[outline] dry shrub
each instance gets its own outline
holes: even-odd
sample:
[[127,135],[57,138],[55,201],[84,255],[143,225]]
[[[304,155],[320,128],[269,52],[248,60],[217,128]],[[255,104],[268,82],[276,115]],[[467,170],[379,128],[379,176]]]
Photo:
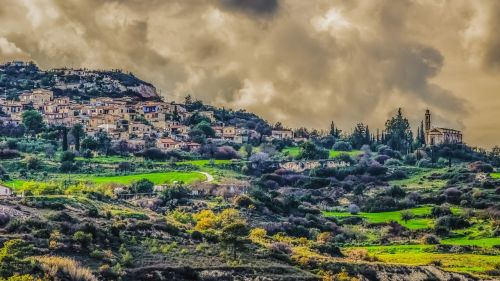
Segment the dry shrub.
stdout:
[[91,272],[88,268],[81,267],[78,262],[72,259],[68,258],[53,256],[42,256],[35,259],[40,262],[41,266],[45,273],[51,277],[54,277],[64,275],[69,279],[75,281],[97,281],[97,279]]
[[429,265],[430,265],[438,267],[441,267],[442,265],[442,261],[437,259],[435,259],[431,261],[430,260]]
[[353,249],[348,252],[348,257],[351,259],[355,260],[372,261],[378,261],[378,260],[375,256],[369,255],[368,251],[365,249]]
[[269,247],[269,248],[272,252],[279,253],[283,254],[288,255],[292,254],[292,250],[290,246],[286,243],[280,242],[275,242],[277,243],[272,243]]
[[422,239],[423,244],[430,245],[435,245],[440,244],[440,241],[438,237],[432,234],[427,234],[423,236]]
[[342,271],[336,274],[333,274],[333,273],[329,271],[322,274],[322,281],[359,281],[359,279],[358,278],[349,276],[349,274],[344,270],[346,269],[342,269]]

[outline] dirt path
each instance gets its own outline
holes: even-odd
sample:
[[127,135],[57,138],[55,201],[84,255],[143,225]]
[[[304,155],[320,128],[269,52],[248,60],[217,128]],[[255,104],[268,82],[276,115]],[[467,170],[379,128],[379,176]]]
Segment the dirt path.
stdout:
[[214,177],[210,174],[205,172],[198,172],[206,176],[207,180],[206,178],[206,182],[205,180],[204,183],[208,183],[214,181]]

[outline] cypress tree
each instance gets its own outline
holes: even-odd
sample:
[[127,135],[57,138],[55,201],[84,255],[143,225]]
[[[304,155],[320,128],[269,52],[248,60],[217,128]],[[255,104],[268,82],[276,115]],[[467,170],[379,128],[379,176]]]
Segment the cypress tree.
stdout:
[[67,151],[68,149],[68,141],[67,132],[67,128],[64,126],[62,129],[62,149],[63,151]]

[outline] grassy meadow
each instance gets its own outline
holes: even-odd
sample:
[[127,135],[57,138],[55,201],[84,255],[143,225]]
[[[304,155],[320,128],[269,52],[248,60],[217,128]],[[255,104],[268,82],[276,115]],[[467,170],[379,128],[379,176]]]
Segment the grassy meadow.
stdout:
[[391,184],[401,186],[411,190],[420,189],[418,190],[425,189],[436,189],[444,187],[446,184],[446,180],[430,180],[429,177],[434,174],[440,174],[445,172],[446,168],[435,169],[427,168],[421,168],[415,167],[408,172],[409,178],[400,180],[395,180],[391,181]]
[[[333,149],[329,150],[329,158],[334,158],[342,154],[347,154],[353,157],[358,155],[361,154],[361,151],[359,150],[345,151],[340,151],[332,150]],[[300,152],[300,147],[287,147],[282,150],[283,151],[281,152],[285,154],[294,157],[294,158],[299,156]]]
[[459,272],[465,272],[480,275],[486,271],[494,269],[500,261],[499,256],[492,255],[457,253],[441,253],[437,252],[436,247],[431,245],[395,245],[391,246],[378,246],[358,247],[348,248],[347,251],[354,249],[366,249],[370,255],[374,256],[380,261],[388,263],[411,265],[427,265],[438,262],[442,264],[439,266],[445,270]]
[[[55,182],[67,180],[79,181],[93,183],[98,185],[114,183],[124,185],[128,185],[136,181],[143,179],[147,179],[151,181],[155,184],[171,184],[175,182],[182,182],[188,184],[195,182],[201,182],[206,180],[206,176],[198,172],[171,171],[169,172],[143,173],[136,174],[103,176],[96,175],[68,174],[53,174],[51,178],[47,181],[55,181]],[[28,180],[15,179],[10,181],[3,182],[2,184],[15,190],[20,188],[24,183],[30,181]]]
[[[424,206],[400,211],[380,212],[376,213],[372,213],[360,212],[359,214],[353,215],[348,212],[333,212],[327,211],[322,213],[327,217],[335,217],[339,218],[354,217],[360,217],[365,218],[367,222],[372,223],[388,223],[394,221],[412,230],[417,229],[421,229],[432,228],[434,223],[433,219],[428,216],[430,216],[432,207],[430,206]],[[406,222],[402,220],[401,215],[404,211],[410,212],[414,217]],[[451,208],[454,213],[459,212],[459,208]]]

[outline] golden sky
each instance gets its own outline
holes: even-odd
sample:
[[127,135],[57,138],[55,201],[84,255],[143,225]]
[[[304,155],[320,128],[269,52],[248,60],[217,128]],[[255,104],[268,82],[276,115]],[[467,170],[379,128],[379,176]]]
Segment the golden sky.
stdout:
[[500,130],[500,1],[492,0],[389,0],[385,1],[285,0],[126,0],[119,1],[98,0],[3,0],[0,9],[0,61],[19,59],[33,60],[43,68],[64,67],[81,67],[101,69],[123,69],[155,84],[165,98],[179,100],[189,93],[207,103],[255,112],[272,122],[280,121],[287,126],[327,128],[332,120],[347,131],[357,122],[365,122],[372,128],[382,128],[384,121],[401,106],[414,124],[420,123],[426,108],[431,109],[435,126],[445,126],[463,130],[465,141],[473,145],[488,147],[499,144]]

